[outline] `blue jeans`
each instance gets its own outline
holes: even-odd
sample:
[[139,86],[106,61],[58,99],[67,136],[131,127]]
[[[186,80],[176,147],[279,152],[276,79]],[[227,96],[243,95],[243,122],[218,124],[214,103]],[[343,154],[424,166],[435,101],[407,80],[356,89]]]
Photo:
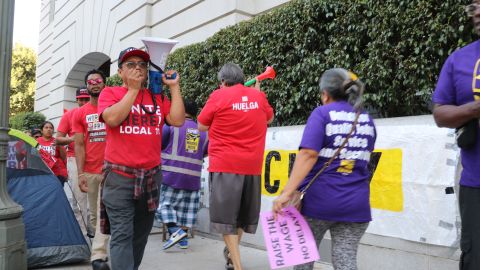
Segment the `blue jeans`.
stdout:
[[[146,244],[153,225],[155,212],[149,212],[148,210],[146,197],[144,196],[137,200],[133,200],[134,192],[134,179],[119,174],[111,171],[107,176],[104,183],[102,199],[106,209],[110,224],[111,235],[110,244],[110,255],[112,270],[137,270],[142,260]],[[153,176],[159,187],[162,180],[161,172]]]

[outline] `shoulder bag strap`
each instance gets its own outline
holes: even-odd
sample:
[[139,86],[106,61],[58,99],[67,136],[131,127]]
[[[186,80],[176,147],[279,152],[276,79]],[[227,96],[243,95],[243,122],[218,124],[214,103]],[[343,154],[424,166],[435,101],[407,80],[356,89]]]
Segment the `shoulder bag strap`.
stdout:
[[339,154],[340,152],[345,146],[355,130],[358,122],[359,116],[361,113],[359,110],[356,114],[355,119],[352,125],[352,127],[350,131],[343,142],[333,155],[323,166],[315,175],[309,182],[301,192],[305,194],[307,190],[313,183],[318,177],[336,158]]

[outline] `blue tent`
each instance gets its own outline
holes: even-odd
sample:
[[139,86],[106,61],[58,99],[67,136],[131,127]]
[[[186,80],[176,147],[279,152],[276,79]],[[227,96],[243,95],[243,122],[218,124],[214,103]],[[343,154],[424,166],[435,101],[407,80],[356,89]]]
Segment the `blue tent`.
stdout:
[[7,163],[7,183],[8,191],[13,200],[23,207],[23,220],[25,224],[25,233],[27,245],[28,260],[28,267],[32,268],[88,261],[90,257],[90,251],[62,187],[60,183],[56,177],[41,159],[36,148],[36,141],[29,137],[25,137],[20,131],[10,131],[9,152]]

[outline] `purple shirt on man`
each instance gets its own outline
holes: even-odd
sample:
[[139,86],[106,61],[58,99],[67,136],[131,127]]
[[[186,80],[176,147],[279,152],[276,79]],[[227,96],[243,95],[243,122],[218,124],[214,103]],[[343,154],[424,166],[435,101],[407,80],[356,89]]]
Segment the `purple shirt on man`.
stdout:
[[[371,220],[371,214],[369,198],[370,191],[369,182],[371,175],[367,167],[376,138],[376,130],[372,118],[366,113],[361,112],[356,129],[346,145],[341,151],[339,155],[315,181],[305,194],[302,211],[304,215],[314,218],[324,220],[346,222],[367,222]],[[350,131],[356,114],[352,106],[347,101],[339,101],[318,107],[312,112],[307,122],[301,142],[300,148],[312,149],[319,152],[318,160],[299,188],[303,188],[322,167],[334,154]]]
[[[474,101],[474,91],[480,92],[480,41],[476,41],[452,53],[448,58],[444,64],[441,71],[433,97],[433,103],[443,105],[454,105],[458,106]],[[463,168],[459,185],[471,187],[480,187],[480,130],[478,130],[476,143],[473,148],[467,150],[461,149],[461,158]]]
[[162,165],[163,179],[162,184],[177,189],[196,191],[200,189],[200,180],[203,158],[206,152],[208,142],[206,133],[198,130],[196,122],[191,119],[186,118],[184,125],[178,128],[165,125],[163,130],[162,139],[166,139],[168,143],[162,153]]

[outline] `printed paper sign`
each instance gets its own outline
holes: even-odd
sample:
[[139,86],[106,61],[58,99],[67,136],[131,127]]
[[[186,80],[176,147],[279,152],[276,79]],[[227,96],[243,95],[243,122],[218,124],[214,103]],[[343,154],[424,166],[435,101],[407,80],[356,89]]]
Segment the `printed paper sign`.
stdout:
[[17,163],[18,163],[16,155],[16,145],[17,141],[9,141],[8,144],[8,155],[6,165],[7,168],[17,168]]
[[275,221],[272,211],[261,211],[260,218],[266,246],[271,268],[275,269],[302,264],[318,260],[320,258],[316,244],[312,233],[307,223],[301,214],[293,207],[288,207],[283,210],[284,214],[278,215]]

